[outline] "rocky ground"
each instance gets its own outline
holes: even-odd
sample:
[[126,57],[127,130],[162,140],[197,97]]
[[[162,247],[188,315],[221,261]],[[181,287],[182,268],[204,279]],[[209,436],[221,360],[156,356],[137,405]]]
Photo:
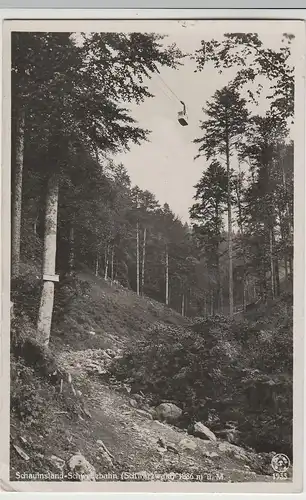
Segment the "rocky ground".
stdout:
[[172,481],[255,482],[272,480],[273,471],[270,465],[271,457],[245,450],[223,439],[219,439],[202,424],[198,423],[196,437],[175,426],[176,419],[181,411],[174,405],[165,403],[156,408],[149,407],[142,394],[131,394],[128,385],[121,386],[114,381],[106,383],[103,377],[112,358],[120,355],[120,350],[89,350],[63,353],[59,361],[71,374],[68,380],[63,382],[60,390],[64,393],[71,392],[71,396],[75,401],[75,414],[62,410],[60,404],[54,406],[40,435],[30,428],[12,427],[12,445],[11,480],[20,480],[25,478],[22,474],[34,474],[38,471],[47,475],[61,474],[64,480],[140,481],[147,480]]
[[[40,389],[44,413],[28,424],[15,418],[11,418],[11,444],[10,467],[11,481],[26,480],[48,480],[145,481],[259,482],[274,481],[271,463],[272,455],[259,454],[234,445],[227,433],[216,436],[199,421],[191,434],[176,425],[181,410],[166,403],[154,409],[143,395],[109,377],[108,368],[114,358],[121,356],[126,344],[136,336],[151,335],[150,327],[175,325],[184,328],[186,321],[180,315],[160,304],[137,296],[121,287],[109,286],[100,278],[91,277],[91,288],[88,296],[77,301],[52,340],[51,348],[56,357],[57,363],[66,374],[54,387],[49,382],[40,380],[37,385]],[[87,275],[80,278],[89,279]]]

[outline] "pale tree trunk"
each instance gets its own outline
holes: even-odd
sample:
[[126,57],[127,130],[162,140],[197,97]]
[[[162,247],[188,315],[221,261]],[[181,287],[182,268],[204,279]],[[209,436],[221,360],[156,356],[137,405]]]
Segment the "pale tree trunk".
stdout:
[[115,281],[114,280],[114,248],[112,245],[111,256],[111,282]]
[[147,232],[146,228],[144,228],[143,235],[142,257],[142,267],[141,284],[141,288],[142,296],[144,293],[145,275],[145,267],[146,249],[146,236]]
[[137,282],[136,285],[137,291],[137,295],[140,295],[140,250],[139,245],[140,247],[139,228],[139,223],[137,220],[136,231],[136,274],[136,278]]
[[105,268],[104,279],[107,280],[108,276],[109,259],[109,247],[107,246],[105,250]]
[[181,311],[181,315],[184,316],[185,314],[185,295],[183,292],[182,297]]
[[95,265],[95,276],[98,276],[99,272],[99,252],[97,252],[96,260]]
[[168,248],[166,245],[166,267],[165,271],[166,279],[166,305],[169,305],[169,259]]
[[233,288],[233,260],[232,237],[232,214],[231,191],[230,168],[230,157],[229,142],[228,121],[227,112],[226,114],[226,161],[228,181],[227,184],[227,196],[228,218],[228,247],[229,269],[229,315],[231,319],[233,316],[234,307]]
[[[49,177],[46,198],[45,223],[44,245],[43,262],[43,274],[52,277],[55,275],[56,254],[57,232],[57,218],[58,206],[59,184],[59,179],[57,174],[54,174]],[[49,344],[51,328],[53,308],[54,298],[54,281],[47,280],[43,282],[43,286],[39,311],[37,329],[38,340],[45,346]]]
[[25,115],[24,110],[20,110],[17,116],[17,121],[15,145],[13,145],[12,150],[16,152],[13,159],[14,165],[14,182],[12,188],[12,206],[11,235],[11,276],[16,278],[19,274],[20,260],[21,226],[22,204],[23,165],[24,163],[24,142],[25,120]]

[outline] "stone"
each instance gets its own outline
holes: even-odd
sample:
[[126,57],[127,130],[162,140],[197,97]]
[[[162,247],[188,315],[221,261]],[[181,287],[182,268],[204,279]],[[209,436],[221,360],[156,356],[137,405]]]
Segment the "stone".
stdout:
[[139,415],[149,419],[149,420],[153,420],[153,418],[151,414],[151,413],[148,412],[140,409],[136,409],[137,414],[139,414]]
[[163,437],[159,437],[158,441],[157,442],[158,445],[163,448],[166,448],[166,443],[164,438]]
[[58,469],[61,471],[62,471],[65,465],[65,460],[62,459],[54,455],[50,456],[52,457],[49,457],[50,462]]
[[143,400],[143,396],[142,396],[139,394],[134,394],[133,396],[136,401],[138,402],[142,402]]
[[16,451],[24,460],[28,461],[31,458],[17,445],[13,445]]
[[167,446],[167,451],[174,452],[172,453],[179,454],[179,452],[177,448],[173,443],[169,443]]
[[202,423],[200,422],[198,422],[194,424],[193,429],[193,434],[198,437],[203,438],[207,438],[211,441],[217,441],[215,434]]
[[82,454],[79,453],[72,456],[69,461],[69,467],[72,472],[76,474],[79,481],[95,481],[96,472],[94,467],[90,464]]
[[179,420],[182,414],[182,410],[179,407],[172,403],[162,403],[156,407],[156,411],[157,417],[158,420],[165,421],[169,423],[174,424]]
[[182,449],[189,450],[193,451],[197,449],[197,445],[195,441],[188,438],[184,438],[180,441],[179,445]]
[[218,453],[214,452],[215,451],[209,452],[210,451],[205,451],[203,454],[207,457],[213,458],[218,457],[219,457]]
[[137,401],[134,399],[130,399],[129,402],[130,406],[134,407],[135,408],[138,406]]

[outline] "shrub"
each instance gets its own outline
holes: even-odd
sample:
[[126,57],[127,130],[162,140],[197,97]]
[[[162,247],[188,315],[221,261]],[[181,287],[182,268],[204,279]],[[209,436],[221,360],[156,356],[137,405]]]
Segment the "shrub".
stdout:
[[49,411],[47,402],[49,398],[50,391],[48,389],[47,383],[40,379],[36,376],[34,368],[26,366],[26,365],[22,359],[11,356],[11,379],[10,398],[11,416],[16,417],[26,425],[30,426],[34,424],[43,428],[45,419]]
[[[292,316],[290,316],[290,304],[286,310],[281,299],[254,321],[232,321],[225,317],[217,316],[197,322],[191,330],[185,330],[174,327],[163,329],[155,328],[149,340],[136,341],[123,358],[114,362],[111,368],[111,374],[130,383],[147,394],[153,403],[157,404],[163,400],[173,401],[184,410],[185,425],[195,420],[202,420],[214,430],[220,430],[229,421],[236,421],[240,430],[241,442],[260,451],[280,451],[291,455],[292,427]],[[209,416],[213,413],[218,413],[212,424]]]

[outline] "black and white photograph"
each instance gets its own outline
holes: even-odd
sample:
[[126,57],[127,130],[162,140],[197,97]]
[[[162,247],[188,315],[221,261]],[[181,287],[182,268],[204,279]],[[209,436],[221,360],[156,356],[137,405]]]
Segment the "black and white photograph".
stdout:
[[204,492],[207,484],[247,483],[270,483],[290,487],[297,464],[294,452],[294,365],[300,353],[294,350],[293,292],[296,269],[294,239],[296,219],[295,190],[304,158],[297,164],[297,127],[296,86],[302,78],[295,70],[304,55],[303,23],[298,21],[248,20],[213,20],[123,21],[96,21],[93,30],[86,20],[58,29],[49,21],[50,29],[11,29],[10,34],[10,198],[10,331],[10,431],[9,480],[18,488],[18,483],[53,483],[79,484],[84,492],[95,483],[171,484],[188,485]]

